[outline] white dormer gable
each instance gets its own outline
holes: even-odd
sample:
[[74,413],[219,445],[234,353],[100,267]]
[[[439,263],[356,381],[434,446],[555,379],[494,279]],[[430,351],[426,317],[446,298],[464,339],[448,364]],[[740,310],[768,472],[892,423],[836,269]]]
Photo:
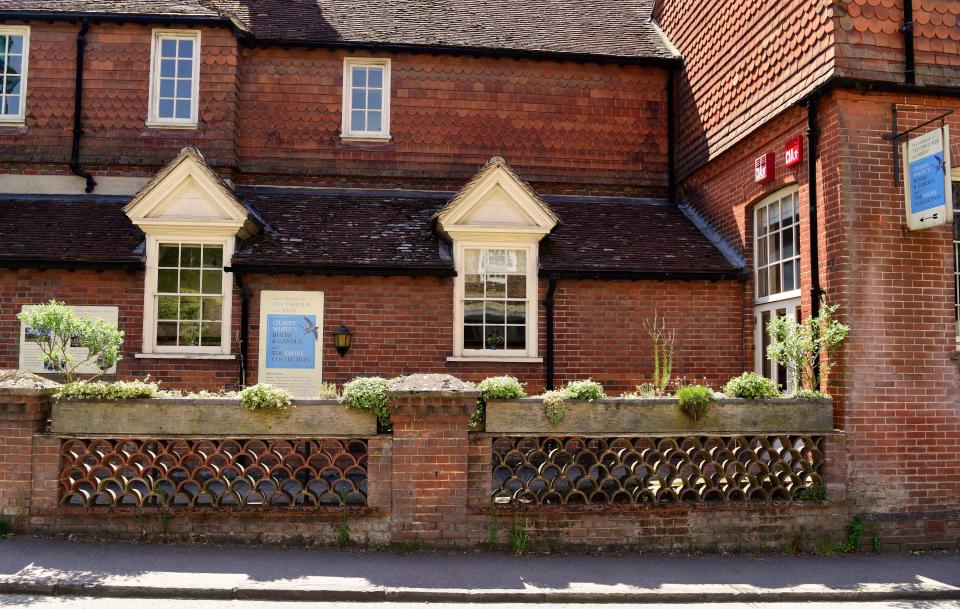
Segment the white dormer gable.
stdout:
[[538,241],[556,226],[558,218],[546,203],[499,157],[493,157],[436,215],[438,226],[442,232],[454,239],[470,236],[491,235],[509,235],[525,240]]
[[147,234],[164,233],[192,234],[196,233],[246,236],[252,233],[255,228],[248,211],[237,199],[232,191],[206,163],[196,148],[188,147],[183,149],[176,159],[166,166],[134,196],[124,209],[131,221]]

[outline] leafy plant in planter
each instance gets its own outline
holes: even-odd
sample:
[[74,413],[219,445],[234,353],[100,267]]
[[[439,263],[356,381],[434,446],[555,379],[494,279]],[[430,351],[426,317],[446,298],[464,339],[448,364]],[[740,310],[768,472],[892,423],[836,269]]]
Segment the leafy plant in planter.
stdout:
[[390,418],[386,389],[393,380],[380,377],[357,377],[345,384],[340,399],[348,408],[373,412],[377,417],[381,431],[388,431],[392,426]]
[[667,329],[666,321],[661,319],[655,314],[653,319],[644,322],[644,327],[652,343],[653,359],[653,381],[650,385],[652,386],[653,397],[664,396],[671,379],[672,373],[673,354],[676,334],[674,329]]
[[723,387],[723,392],[727,396],[751,400],[756,400],[769,399],[779,397],[780,393],[779,389],[774,381],[754,372],[746,372],[732,379]]
[[153,398],[158,396],[160,392],[157,384],[144,381],[124,381],[108,382],[98,381],[92,382],[83,381],[65,384],[58,389],[56,396],[61,399],[109,401]]
[[557,425],[562,422],[565,417],[567,401],[591,401],[607,397],[601,384],[588,379],[581,381],[572,381],[562,388],[546,392],[542,395],[544,415],[550,425]]
[[713,400],[713,392],[709,387],[698,385],[692,385],[680,388],[676,395],[681,411],[695,421],[699,420],[706,414],[708,406]]
[[[52,300],[47,304],[26,308],[16,316],[29,330],[31,340],[40,348],[44,365],[53,372],[63,374],[67,383],[74,382],[78,371],[82,366],[93,363],[101,372],[91,378],[97,378],[121,359],[120,350],[124,335],[115,325],[102,320],[84,318],[75,314],[64,302]],[[86,357],[78,359],[70,351],[78,347],[87,349]]]
[[481,429],[485,420],[485,409],[487,401],[495,399],[515,399],[527,397],[519,380],[514,377],[506,376],[499,376],[485,379],[476,386],[480,393],[477,402],[477,408],[472,417],[470,425],[472,429]]
[[488,349],[495,350],[498,348],[503,346],[505,342],[504,337],[499,335],[491,335],[486,338],[485,343]]
[[791,373],[791,393],[796,394],[802,389],[810,389],[820,392],[816,384],[815,364],[818,358],[821,360],[820,372],[823,385],[828,387],[829,373],[836,363],[833,356],[849,333],[850,327],[834,319],[834,316],[839,309],[839,305],[825,305],[816,318],[809,317],[799,323],[786,317],[777,317],[769,322],[767,329],[772,341],[767,350],[767,358],[783,366]]
[[247,387],[240,391],[240,406],[248,410],[275,409],[284,409],[289,408],[292,403],[292,395],[287,391],[269,384],[264,383]]

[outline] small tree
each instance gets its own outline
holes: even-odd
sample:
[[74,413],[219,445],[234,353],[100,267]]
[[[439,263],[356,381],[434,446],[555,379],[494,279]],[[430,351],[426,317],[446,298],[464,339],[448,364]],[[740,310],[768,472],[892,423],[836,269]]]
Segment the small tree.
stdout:
[[839,309],[839,305],[825,305],[816,318],[809,317],[799,323],[786,317],[776,317],[768,323],[767,330],[773,340],[766,350],[768,359],[785,367],[791,375],[791,389],[794,394],[804,387],[817,390],[816,383],[815,364],[818,358],[827,362],[821,365],[821,381],[827,386],[830,371],[836,363],[832,356],[849,333],[849,326],[841,323],[833,318]]
[[675,333],[673,329],[667,329],[665,320],[660,320],[655,313],[653,320],[644,321],[644,327],[652,343],[653,351],[653,389],[655,397],[665,395],[672,376],[672,367]]
[[[66,382],[73,383],[80,367],[92,363],[101,371],[92,378],[97,378],[121,359],[120,350],[124,335],[115,325],[99,319],[90,319],[78,316],[62,302],[52,300],[46,304],[27,308],[18,315],[18,319],[32,331],[32,338],[41,350],[44,364],[50,369],[64,375]],[[84,348],[88,351],[86,357],[76,359],[71,352],[70,348]]]

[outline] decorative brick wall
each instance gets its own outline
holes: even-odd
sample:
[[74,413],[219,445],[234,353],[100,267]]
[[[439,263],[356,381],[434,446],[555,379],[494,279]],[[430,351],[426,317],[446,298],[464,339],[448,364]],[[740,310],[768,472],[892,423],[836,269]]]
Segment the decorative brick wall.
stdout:
[[[50,408],[49,397],[53,390],[34,390],[0,389],[0,473],[0,518],[10,521],[16,526],[22,526],[31,510],[31,488],[35,466],[44,474],[49,474],[50,459],[44,453],[44,442],[34,435],[44,431]],[[56,471],[52,478],[56,480]]]

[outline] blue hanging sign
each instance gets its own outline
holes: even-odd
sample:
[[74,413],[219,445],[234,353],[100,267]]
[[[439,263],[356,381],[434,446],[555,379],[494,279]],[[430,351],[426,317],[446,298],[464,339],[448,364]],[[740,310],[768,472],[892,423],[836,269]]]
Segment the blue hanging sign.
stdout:
[[952,197],[949,140],[949,128],[945,126],[913,139],[903,145],[907,226],[912,230],[921,230],[945,224],[952,221]]

